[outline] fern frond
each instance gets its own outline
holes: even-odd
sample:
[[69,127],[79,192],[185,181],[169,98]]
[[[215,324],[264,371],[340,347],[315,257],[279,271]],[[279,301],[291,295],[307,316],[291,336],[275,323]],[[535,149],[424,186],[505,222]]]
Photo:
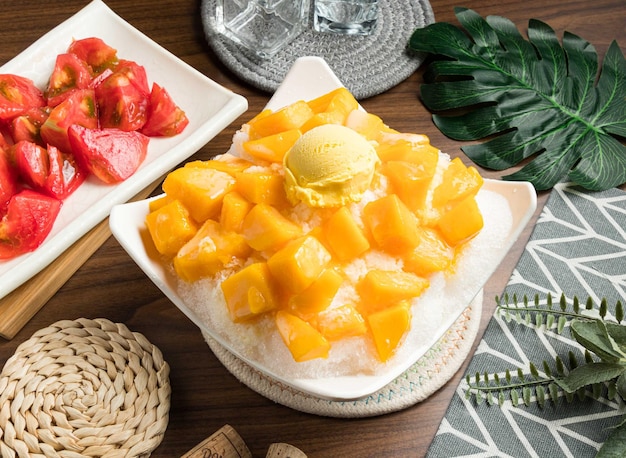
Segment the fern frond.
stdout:
[[[519,367],[513,371],[508,369],[502,374],[475,373],[473,377],[466,375],[466,398],[473,398],[477,404],[485,402],[490,405],[497,404],[502,405],[508,398],[515,407],[522,403],[528,406],[534,398],[540,407],[544,407],[548,399],[555,405],[561,395],[568,402],[590,396],[597,399],[605,392],[608,399],[614,399],[622,395],[615,380],[603,381],[591,381],[574,392],[564,390],[559,382],[567,377],[569,373],[582,365],[595,362],[594,356],[586,347],[583,355],[577,356],[571,349],[566,357],[556,356],[554,361],[542,361],[540,373],[537,365],[530,363],[526,373]],[[505,293],[503,297],[496,297],[497,310],[507,322],[514,321],[538,328],[544,328],[561,334],[572,320],[614,322],[621,323],[625,316],[624,308],[620,300],[615,304],[613,316],[610,311],[607,300],[603,298],[597,306],[589,296],[583,303],[575,296],[570,304],[563,293],[557,302],[549,294],[542,300],[537,293],[532,300],[525,296],[520,299],[514,294]]]
[[559,306],[555,307],[552,295],[548,294],[545,298],[545,304],[541,301],[537,293],[532,301],[525,295],[519,300],[515,293],[511,299],[506,292],[503,298],[496,297],[497,310],[507,322],[515,321],[529,326],[531,325],[538,329],[543,328],[562,334],[569,321],[574,319],[591,320],[596,319],[621,323],[625,314],[623,304],[618,300],[615,305],[614,320],[610,316],[608,302],[605,298],[596,306],[591,297],[587,297],[583,309],[587,313],[582,312],[579,298],[575,296],[570,306],[565,295],[561,294],[558,302]]

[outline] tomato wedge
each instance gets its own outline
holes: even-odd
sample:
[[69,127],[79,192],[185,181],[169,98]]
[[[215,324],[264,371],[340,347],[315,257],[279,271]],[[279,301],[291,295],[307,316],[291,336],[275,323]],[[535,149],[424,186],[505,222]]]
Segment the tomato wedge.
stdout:
[[153,83],[150,98],[150,102],[146,124],[142,127],[141,132],[149,136],[173,136],[182,132],[189,123],[189,121],[184,111],[177,106],[165,88],[161,87],[157,83]]
[[41,245],[50,232],[61,207],[61,201],[55,198],[50,197],[33,190],[25,189],[12,196],[8,204],[6,212],[0,221],[0,259],[8,259],[32,251]]
[[10,199],[18,191],[18,180],[17,173],[10,164],[7,156],[4,150],[0,150],[0,212],[4,211]]
[[81,89],[71,93],[68,98],[54,108],[51,112],[45,123],[41,126],[41,137],[45,142],[58,148],[62,151],[68,153],[72,151],[67,135],[67,130],[71,125],[76,124],[90,128],[98,128],[98,123],[97,108],[93,89]]
[[53,107],[65,100],[71,91],[78,89],[84,89],[90,86],[92,79],[91,68],[75,54],[69,53],[63,53],[56,57],[55,65],[51,74],[47,88],[44,93],[48,106]]
[[47,154],[46,150],[42,147],[30,141],[23,140],[15,144],[13,148],[14,159],[16,163],[19,176],[23,179],[26,184],[38,190],[42,189],[45,185],[48,173]]
[[94,74],[101,74],[106,68],[113,69],[118,61],[116,49],[109,46],[102,39],[95,37],[90,37],[73,41],[68,48],[68,52],[76,55],[90,66]]
[[29,141],[20,141],[14,147],[14,153],[19,175],[24,182],[36,190],[57,199],[64,199],[77,189],[80,184],[85,180],[86,174],[80,169],[74,156],[63,152],[50,144],[46,149]]
[[131,61],[121,60],[112,74],[95,87],[96,99],[98,104],[100,124],[102,128],[116,128],[126,131],[140,130],[146,122],[150,98],[150,92],[144,67]]
[[46,105],[43,93],[34,84],[30,79],[16,75],[10,74],[0,74],[0,120],[9,120],[28,111],[30,108],[42,107]]
[[124,131],[117,129],[89,129],[79,125],[72,125],[68,130],[68,134],[73,153],[83,169],[87,170],[104,182],[110,184],[122,181],[131,176],[139,167],[146,157],[149,138],[137,131]]
[[11,122],[10,129],[12,140],[16,143],[23,140],[26,140],[34,142],[42,146],[46,145],[41,138],[40,129],[47,119],[49,115],[48,107],[42,108],[34,108],[29,110],[25,113],[14,118]]

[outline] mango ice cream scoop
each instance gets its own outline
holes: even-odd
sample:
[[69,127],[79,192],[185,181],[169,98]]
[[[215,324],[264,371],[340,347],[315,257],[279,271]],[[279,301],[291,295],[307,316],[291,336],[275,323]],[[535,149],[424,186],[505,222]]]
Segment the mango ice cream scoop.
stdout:
[[288,199],[294,204],[301,201],[313,207],[337,207],[359,201],[370,185],[379,159],[374,148],[364,137],[347,127],[340,125],[328,124],[313,128],[302,135],[284,157],[285,175],[285,187]]

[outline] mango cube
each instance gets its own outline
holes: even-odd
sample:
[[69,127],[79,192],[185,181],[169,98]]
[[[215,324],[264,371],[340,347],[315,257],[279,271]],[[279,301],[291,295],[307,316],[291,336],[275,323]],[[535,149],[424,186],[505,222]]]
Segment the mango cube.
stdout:
[[174,267],[177,274],[185,281],[192,282],[204,277],[215,275],[236,258],[243,259],[250,253],[251,249],[240,234],[230,231],[224,230],[219,223],[213,220],[207,220],[193,237],[178,252],[174,260]]
[[219,220],[220,223],[225,230],[240,232],[243,220],[252,207],[254,205],[234,190],[224,195]]
[[231,319],[235,322],[246,321],[278,307],[280,291],[265,262],[257,262],[247,266],[222,281],[221,286]]
[[292,129],[286,131],[244,142],[242,146],[244,151],[254,157],[261,160],[270,162],[281,163],[285,154],[303,133],[298,129]]
[[155,199],[150,200],[148,206],[149,204],[149,212],[152,212],[164,206],[169,203],[171,203],[174,199],[170,196],[169,196],[165,194]]
[[349,90],[344,87],[339,87],[319,97],[308,101],[307,103],[314,113],[333,113],[331,112],[341,113],[345,117],[354,110],[358,108],[358,102],[350,92]]
[[312,325],[298,317],[284,310],[279,310],[276,314],[275,321],[278,331],[283,341],[290,351],[295,361],[300,362],[306,361],[317,358],[327,358],[330,348],[330,343]]
[[394,305],[378,312],[370,315],[367,318],[379,359],[384,362],[388,360],[393,354],[395,350],[410,327],[411,317],[410,306],[407,301],[401,301]]
[[334,213],[324,225],[323,232],[324,239],[328,246],[330,246],[333,254],[338,260],[343,262],[351,260],[366,252],[370,247],[369,241],[362,230],[354,219],[351,213],[347,207],[342,207]]
[[406,206],[414,213],[424,209],[429,188],[435,173],[437,165],[438,153],[433,154],[424,155],[424,163],[419,163],[404,161],[390,161],[385,164],[385,174],[389,179],[394,191]]
[[337,340],[349,337],[361,336],[367,333],[367,326],[364,318],[351,303],[325,310],[319,313],[316,320],[316,327],[327,340]]
[[230,174],[211,168],[182,167],[173,171],[167,175],[162,187],[166,194],[181,201],[189,211],[193,219],[200,223],[218,214],[223,197],[235,187],[235,180]]
[[417,135],[414,134],[405,138],[402,137],[395,141],[387,143],[381,143],[377,146],[376,150],[379,157],[383,162],[396,161],[402,161],[418,163],[423,161],[422,155],[439,155],[439,150],[431,145],[427,136]]
[[275,208],[266,204],[256,204],[248,213],[245,217],[242,224],[241,232],[249,245],[254,249],[258,251],[276,251],[290,241],[301,235],[301,227],[292,222],[285,217]]
[[468,167],[457,157],[452,160],[443,174],[442,182],[433,190],[433,199],[432,204],[435,209],[443,210],[444,207],[450,207],[455,205],[470,196],[476,195],[483,183],[483,179],[474,167]]
[[236,185],[235,189],[245,198],[251,202],[257,204],[265,204],[280,208],[284,208],[288,203],[284,186],[284,177],[269,170],[268,171],[242,172],[235,175],[236,181]]
[[183,245],[194,236],[198,228],[196,224],[192,219],[186,207],[178,200],[174,200],[149,213],[146,217],[146,225],[157,250],[160,253],[167,256],[174,256]]
[[315,114],[306,102],[302,101],[298,101],[289,105],[274,112],[252,120],[248,123],[249,127],[249,134],[251,139],[265,137],[290,130],[299,128]]
[[268,116],[273,113],[273,110],[272,110],[268,108],[264,108],[262,111],[257,114],[251,119],[250,119],[246,125],[253,124],[260,119],[264,117]]
[[271,273],[276,277],[282,286],[292,293],[299,293],[309,287],[320,275],[332,258],[330,254],[317,238],[309,235],[306,235],[292,241],[275,253],[268,259],[267,263]]
[[372,269],[357,283],[357,291],[361,297],[360,310],[367,315],[374,313],[387,307],[397,302],[414,298],[422,294],[425,289],[429,286],[429,281],[410,272],[398,271],[390,271],[378,269]]
[[389,195],[368,203],[364,208],[363,213],[363,219],[377,245],[383,250],[392,255],[402,255],[413,249],[419,241],[417,232],[418,222],[417,218],[401,200],[396,194],[389,194]]
[[446,242],[453,247],[472,238],[483,228],[484,222],[482,215],[474,196],[470,196],[446,212],[437,222],[437,226]]
[[311,118],[301,126],[300,130],[304,133],[314,128],[322,125],[333,124],[342,125],[345,117],[341,112],[332,112],[328,112],[318,113],[314,114]]
[[237,173],[242,171],[253,165],[250,161],[233,155],[228,153],[225,153],[211,160],[205,161],[199,160],[187,162],[183,167],[196,168],[204,168],[213,169],[227,173],[233,176]]
[[368,140],[380,141],[384,132],[391,131],[383,122],[381,118],[371,113],[366,112],[355,108],[347,117],[344,124],[345,125],[363,136]]
[[298,316],[303,317],[307,317],[311,314],[317,313],[327,308],[332,302],[344,280],[340,273],[331,268],[327,268],[305,289],[299,293],[291,296],[288,301],[288,309]]
[[420,276],[425,277],[435,272],[442,271],[448,268],[451,264],[454,257],[454,250],[445,242],[440,234],[436,229],[424,227],[418,227],[419,241],[418,245],[409,253],[404,258],[404,269]]

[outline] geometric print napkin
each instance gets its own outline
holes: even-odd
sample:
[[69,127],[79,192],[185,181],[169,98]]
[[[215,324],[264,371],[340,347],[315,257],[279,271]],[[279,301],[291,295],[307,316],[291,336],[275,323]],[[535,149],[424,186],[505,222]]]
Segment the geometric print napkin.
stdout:
[[[618,299],[626,306],[626,193],[616,188],[602,192],[590,192],[566,183],[561,183],[553,188],[522,255],[512,274],[502,295],[520,298],[526,296],[533,302],[536,294],[543,299],[550,293],[557,302],[563,293],[570,304],[576,295],[582,303],[590,296],[597,305],[604,297],[611,313]],[[594,457],[614,426],[626,415],[626,406],[616,399],[609,400],[604,392],[597,400],[590,395],[569,402],[560,398],[555,405],[550,399],[541,407],[532,398],[530,406],[513,406],[508,397],[503,406],[478,403],[465,397],[467,385],[464,376],[450,404],[427,454],[427,458],[469,457],[573,457],[577,458]],[[568,330],[559,334],[543,327],[539,329],[513,320],[509,323],[497,312],[490,321],[467,370],[468,374],[498,373],[503,380],[506,369],[514,373],[520,368],[528,374],[531,361],[541,370],[543,360],[553,361],[557,354],[565,360],[571,350],[583,361],[581,347],[570,336]]]

